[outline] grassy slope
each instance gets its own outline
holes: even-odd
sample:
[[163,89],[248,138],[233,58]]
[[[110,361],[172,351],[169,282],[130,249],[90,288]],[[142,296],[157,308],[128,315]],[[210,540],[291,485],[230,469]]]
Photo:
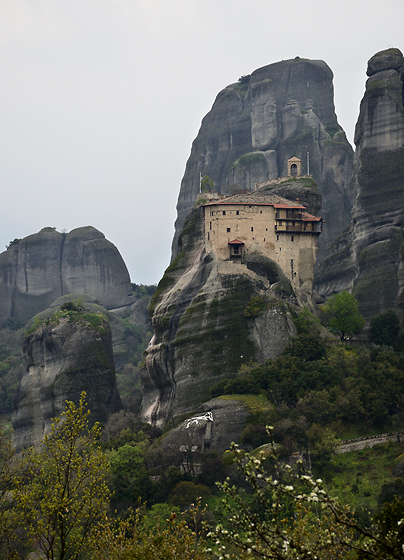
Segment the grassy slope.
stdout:
[[404,452],[404,443],[390,442],[386,444],[378,445],[373,448],[334,456],[330,468],[331,479],[329,485],[334,495],[338,497],[341,502],[349,505],[354,508],[363,507],[372,510],[377,509],[377,498],[384,484],[395,480],[392,471],[396,458]]

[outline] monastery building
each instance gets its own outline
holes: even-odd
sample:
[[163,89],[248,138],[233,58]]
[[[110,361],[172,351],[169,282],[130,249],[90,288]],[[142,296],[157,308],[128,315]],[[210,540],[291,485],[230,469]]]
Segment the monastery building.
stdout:
[[296,200],[295,202],[276,195],[243,194],[210,200],[204,204],[204,230],[206,248],[214,252],[219,261],[226,261],[242,265],[248,254],[259,253],[275,261],[290,280],[294,288],[300,288],[304,283],[313,283],[313,270],[318,248],[318,238],[322,230],[323,220],[306,212],[306,208]]

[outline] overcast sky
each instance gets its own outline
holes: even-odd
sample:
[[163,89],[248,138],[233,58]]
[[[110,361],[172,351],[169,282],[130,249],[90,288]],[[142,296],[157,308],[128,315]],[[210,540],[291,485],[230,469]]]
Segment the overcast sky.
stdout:
[[264,65],[298,56],[326,61],[334,73],[335,102],[338,119],[351,141],[365,85],[367,60],[375,53],[390,47],[404,48],[404,0],[341,0],[334,2],[315,0],[297,1],[247,0],[0,0],[0,201],[0,252],[13,239],[34,233],[48,225],[63,231],[86,225],[93,225],[118,247],[128,267],[133,282],[147,284],[157,283],[168,265],[180,183],[191,148],[203,117],[209,111],[218,92],[230,83]]

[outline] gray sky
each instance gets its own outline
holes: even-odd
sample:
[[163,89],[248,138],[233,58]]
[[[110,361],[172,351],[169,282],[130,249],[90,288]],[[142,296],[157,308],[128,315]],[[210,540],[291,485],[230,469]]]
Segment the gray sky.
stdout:
[[61,231],[92,224],[118,247],[129,269],[133,282],[149,284],[158,282],[169,262],[178,193],[192,141],[197,134],[201,121],[221,89],[261,66],[297,56],[324,60],[334,72],[335,104],[338,117],[351,142],[365,85],[367,60],[378,51],[391,47],[404,48],[403,24],[404,0],[341,0],[334,2],[315,0],[298,1],[244,0],[0,0],[0,201],[0,252],[11,239],[34,233],[46,226],[53,226]]

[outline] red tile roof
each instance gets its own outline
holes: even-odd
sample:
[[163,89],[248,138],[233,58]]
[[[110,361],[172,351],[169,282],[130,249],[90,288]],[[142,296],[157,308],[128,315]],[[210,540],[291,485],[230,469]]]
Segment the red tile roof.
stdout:
[[321,221],[322,219],[321,217],[317,217],[310,214],[306,212],[302,212],[302,220],[305,221]]

